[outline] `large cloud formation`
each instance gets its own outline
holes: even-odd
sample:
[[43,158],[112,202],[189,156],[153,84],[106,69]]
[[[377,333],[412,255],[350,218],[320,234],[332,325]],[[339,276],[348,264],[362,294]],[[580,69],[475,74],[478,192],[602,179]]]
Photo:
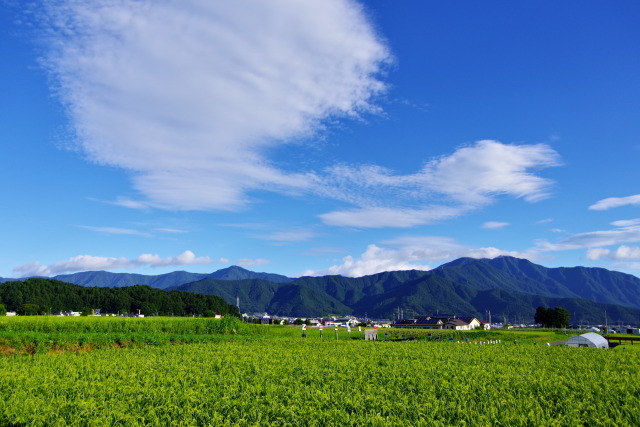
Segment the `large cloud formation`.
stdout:
[[[134,259],[130,259],[123,257],[108,257],[88,255],[81,255],[73,257],[63,261],[58,261],[50,265],[43,265],[36,261],[14,268],[14,272],[18,273],[21,277],[34,276],[49,276],[78,271],[88,270],[133,269],[147,266],[153,267],[180,266],[198,264],[210,264],[214,262],[210,257],[198,257],[191,251],[187,250],[176,256],[167,257],[163,258],[156,254],[142,254],[138,257]],[[222,259],[215,262],[228,262],[228,260]]]
[[[311,185],[308,174],[280,170],[268,162],[267,149],[313,134],[326,118],[352,116],[374,109],[370,100],[387,89],[378,76],[391,54],[375,32],[359,4],[350,0],[327,0],[311,2],[293,0],[216,2],[199,0],[65,0],[43,4],[48,31],[48,55],[44,61],[58,82],[57,92],[66,106],[81,149],[95,162],[131,170],[135,187],[143,196],[142,204],[171,209],[236,209],[247,203],[249,191],[260,189],[288,192],[307,189]],[[120,200],[124,205],[141,206],[140,201]]]
[[354,117],[377,109],[373,100],[388,89],[381,78],[385,65],[393,60],[388,48],[374,29],[361,5],[352,0],[299,1],[295,0],[215,2],[200,0],[62,0],[43,4],[48,30],[48,54],[44,61],[58,83],[57,92],[65,104],[81,150],[93,161],[129,170],[140,200],[119,198],[116,203],[129,207],[152,207],[187,210],[237,210],[251,201],[251,192],[259,190],[290,194],[320,196],[346,203],[346,207],[319,215],[324,224],[339,226],[410,227],[444,220],[490,204],[496,196],[505,195],[533,202],[547,197],[551,182],[532,173],[533,169],[559,165],[559,155],[546,144],[512,145],[490,140],[479,141],[428,162],[414,174],[398,174],[376,165],[336,165],[317,172],[290,165],[276,165],[272,160],[275,148],[315,134],[328,121],[338,117]]

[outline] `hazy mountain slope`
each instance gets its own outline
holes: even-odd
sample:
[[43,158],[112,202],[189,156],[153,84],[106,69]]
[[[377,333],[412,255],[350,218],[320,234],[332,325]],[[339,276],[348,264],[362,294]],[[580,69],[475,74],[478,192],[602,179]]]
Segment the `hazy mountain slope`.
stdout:
[[279,315],[296,317],[303,316],[325,316],[329,314],[340,315],[349,315],[353,313],[353,309],[334,298],[319,290],[293,284],[286,284],[278,289],[272,300],[266,308],[267,312]]
[[357,306],[360,301],[371,296],[383,294],[394,288],[402,286],[408,281],[423,277],[429,274],[428,272],[415,270],[403,271],[387,272],[356,278],[349,278],[341,276],[305,277],[297,279],[292,283],[305,286],[312,288],[321,290],[340,301],[349,306]]
[[240,311],[253,313],[260,312],[284,316],[311,316],[333,314],[351,314],[352,309],[338,300],[332,297],[321,290],[291,283],[277,283],[261,280],[220,280],[208,278],[199,281],[171,288],[177,290],[219,296],[229,303],[234,305],[239,298]]
[[240,300],[240,309],[244,312],[264,312],[266,308],[282,284],[257,279],[237,280],[222,280],[209,278],[205,278],[198,281],[171,288],[169,289],[212,295],[217,295],[221,297],[230,304],[236,304],[237,298]]
[[439,312],[457,313],[459,315],[476,315],[476,309],[466,299],[469,295],[468,287],[437,276],[427,276],[403,282],[400,286],[393,287],[382,293],[374,294],[362,299],[353,309],[357,312],[366,311],[376,316],[387,315],[396,312],[398,308],[418,314],[429,314]]
[[580,298],[602,303],[606,303],[640,308],[640,279],[631,275],[599,268],[574,267],[570,268],[548,268],[532,263],[527,260],[504,256],[493,259],[480,259],[462,258],[443,265],[433,270],[432,273],[479,290],[499,289],[513,292],[557,298]]
[[54,279],[83,286],[106,287],[114,287],[131,286],[139,284],[149,286],[160,289],[166,289],[188,283],[194,282],[208,277],[221,280],[233,280],[256,279],[267,280],[277,283],[291,282],[293,279],[278,274],[262,273],[258,273],[247,270],[237,266],[232,266],[209,274],[199,273],[192,273],[184,271],[179,271],[158,275],[146,275],[127,273],[112,273],[104,271],[92,271],[56,276]]
[[53,279],[83,286],[104,287],[120,287],[138,285],[147,285],[156,288],[163,289],[180,284],[198,280],[206,276],[206,274],[192,273],[183,271],[179,271],[158,275],[146,275],[127,273],[114,273],[103,271],[90,271],[56,276]]
[[[522,262],[518,268],[510,262],[506,262],[495,265],[483,259],[462,258],[440,266],[430,272],[456,282],[467,285],[479,290],[500,289],[515,292],[558,297],[578,297],[578,295],[562,284],[547,277],[537,267],[544,270],[544,267],[537,266],[525,260],[517,260]],[[508,260],[516,260],[515,258],[505,257],[499,257]]]
[[[605,303],[636,307],[640,308],[640,279],[632,275],[600,268],[574,267],[546,268],[532,263],[526,260],[510,257],[500,257],[493,259],[477,260],[493,266],[502,271],[507,272],[515,278],[524,277],[531,282],[535,282],[544,286],[544,294],[555,296],[575,296],[585,299]],[[542,295],[542,292],[532,292]],[[569,295],[562,295],[568,291]]]
[[285,283],[293,281],[294,279],[281,275],[277,274],[250,271],[238,266],[230,266],[230,267],[222,269],[207,275],[208,278],[223,280],[234,280],[257,279],[264,280],[276,283]]
[[478,312],[483,318],[487,318],[487,312],[491,311],[494,322],[522,323],[532,321],[537,306],[554,307],[563,307],[570,311],[572,324],[589,323],[599,324],[605,322],[605,311],[611,325],[619,321],[637,323],[640,318],[640,309],[610,304],[605,304],[578,298],[557,298],[532,295],[511,293],[503,290],[494,289],[494,290],[479,291],[469,302],[477,308]]

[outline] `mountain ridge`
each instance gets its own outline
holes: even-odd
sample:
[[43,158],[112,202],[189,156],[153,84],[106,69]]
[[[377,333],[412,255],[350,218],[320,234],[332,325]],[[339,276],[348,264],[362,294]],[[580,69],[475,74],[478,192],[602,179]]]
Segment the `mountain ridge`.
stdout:
[[550,306],[563,303],[578,318],[593,319],[603,317],[605,309],[614,318],[640,319],[640,279],[628,274],[599,268],[583,267],[569,267],[547,268],[524,259],[504,256],[491,259],[459,258],[429,271],[416,270],[390,271],[354,278],[336,275],[328,276],[291,278],[271,273],[257,273],[234,265],[209,274],[176,272],[155,276],[149,276],[124,273],[88,272],[57,276],[56,279],[86,286],[126,286],[130,284],[144,284],[162,289],[193,292],[222,296],[230,305],[239,301],[244,311],[296,316],[332,314],[367,314],[379,316],[390,316],[402,308],[422,315],[437,311],[457,312],[463,315],[481,315],[490,310],[497,310],[504,315],[513,314],[532,315],[537,305]]

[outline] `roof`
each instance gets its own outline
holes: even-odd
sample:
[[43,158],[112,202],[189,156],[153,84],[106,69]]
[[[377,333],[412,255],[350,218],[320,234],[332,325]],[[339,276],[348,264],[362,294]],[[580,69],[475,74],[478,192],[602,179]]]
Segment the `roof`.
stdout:
[[429,325],[439,325],[443,323],[440,319],[436,319],[428,316],[419,316],[421,317],[416,317],[413,322],[414,324]]
[[469,325],[470,322],[467,321],[460,318],[456,318],[458,319],[453,319],[446,323],[449,324],[457,326],[465,326]]

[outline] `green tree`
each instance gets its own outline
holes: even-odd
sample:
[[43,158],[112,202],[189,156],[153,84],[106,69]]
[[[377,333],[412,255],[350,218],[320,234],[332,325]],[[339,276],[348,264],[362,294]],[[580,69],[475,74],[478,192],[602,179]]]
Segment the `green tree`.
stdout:
[[564,307],[546,308],[541,306],[537,308],[534,318],[534,321],[544,327],[551,328],[565,328],[569,326],[570,322],[570,313]]
[[4,304],[0,304],[0,316],[5,316],[7,311],[5,306]]
[[570,313],[565,308],[561,307],[555,307],[552,311],[552,320],[551,318],[552,327],[557,328],[567,328],[570,323]]
[[41,306],[37,304],[21,304],[17,311],[18,316],[19,315],[27,315],[25,316],[37,315],[46,314],[43,311]]
[[548,323],[548,311],[545,307],[541,306],[539,306],[536,310],[534,318],[534,322],[539,325],[546,326]]

